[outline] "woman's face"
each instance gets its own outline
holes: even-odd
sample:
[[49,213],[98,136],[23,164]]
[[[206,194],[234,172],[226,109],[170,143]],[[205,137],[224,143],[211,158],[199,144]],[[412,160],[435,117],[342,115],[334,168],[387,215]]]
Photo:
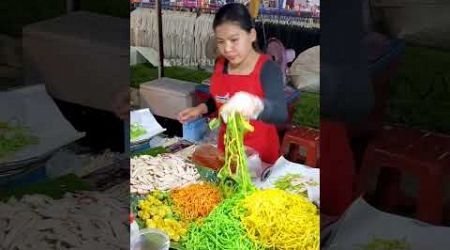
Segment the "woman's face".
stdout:
[[226,58],[232,65],[238,65],[244,61],[250,53],[253,48],[252,44],[256,39],[256,32],[253,28],[250,33],[242,29],[238,24],[228,23],[223,24],[219,25],[215,28],[215,32],[217,43],[218,50],[220,54]]

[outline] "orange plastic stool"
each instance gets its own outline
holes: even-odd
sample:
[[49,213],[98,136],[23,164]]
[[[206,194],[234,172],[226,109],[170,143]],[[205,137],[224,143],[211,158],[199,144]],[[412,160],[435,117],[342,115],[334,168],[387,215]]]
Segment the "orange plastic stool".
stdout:
[[[369,146],[364,157],[363,164],[360,173],[360,177],[358,186],[360,194],[364,194],[368,189],[367,185],[370,180],[375,177],[371,176],[372,171],[384,168],[396,169],[402,173],[409,172],[418,179],[419,187],[416,203],[418,219],[433,224],[440,224],[443,222],[444,210],[444,189],[445,177],[450,175],[450,136],[414,129],[395,127],[387,127],[381,133]],[[400,190],[398,179],[393,183],[388,183],[389,186],[393,186],[394,190]],[[391,194],[382,194],[384,197]],[[400,198],[395,202],[399,203]]]
[[287,155],[288,159],[292,161],[299,161],[299,147],[305,148],[306,152],[306,159],[304,163],[305,165],[313,167],[318,167],[319,155],[319,141],[320,135],[319,130],[310,128],[302,127],[290,127],[284,135],[281,147],[281,155]]

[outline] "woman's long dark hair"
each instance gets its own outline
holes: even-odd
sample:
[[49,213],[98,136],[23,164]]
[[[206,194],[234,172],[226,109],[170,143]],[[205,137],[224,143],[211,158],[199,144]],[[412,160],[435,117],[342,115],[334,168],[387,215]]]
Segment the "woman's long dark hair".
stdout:
[[[255,28],[254,23],[250,14],[246,6],[242,4],[238,3],[230,3],[221,7],[216,14],[213,23],[213,29],[215,30],[217,26],[226,23],[231,23],[239,25],[239,27],[249,33],[250,33],[253,28]],[[255,50],[260,51],[256,40],[252,45]]]

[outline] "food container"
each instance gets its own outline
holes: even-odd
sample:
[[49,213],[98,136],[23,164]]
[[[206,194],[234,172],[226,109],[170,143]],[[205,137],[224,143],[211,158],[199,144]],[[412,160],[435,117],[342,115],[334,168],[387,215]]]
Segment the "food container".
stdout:
[[223,153],[218,150],[218,148],[210,144],[204,144],[197,146],[192,156],[192,161],[197,165],[211,169],[217,171],[223,166],[224,162],[224,157]]
[[159,230],[155,229],[142,229],[131,241],[130,250],[169,250],[170,244],[170,240],[168,236],[163,232]]
[[178,114],[185,109],[197,105],[197,99],[195,95],[195,88],[196,84],[189,82],[163,77],[163,78],[141,84],[140,87],[140,95],[141,107],[150,108],[151,112],[155,115],[171,119],[177,120]]
[[[210,144],[204,144],[198,146],[194,152],[192,156],[192,160],[196,165],[216,171],[220,170],[224,164],[224,157],[223,153],[219,151],[216,147]],[[252,178],[260,178],[263,174],[265,170],[265,165],[263,164],[257,151],[251,148],[246,146],[245,149],[249,171]],[[234,166],[232,166],[233,173],[235,170]]]
[[183,139],[189,140],[190,141],[197,142],[201,141],[204,137],[208,129],[208,125],[206,119],[202,117],[188,122],[184,124],[183,125]]

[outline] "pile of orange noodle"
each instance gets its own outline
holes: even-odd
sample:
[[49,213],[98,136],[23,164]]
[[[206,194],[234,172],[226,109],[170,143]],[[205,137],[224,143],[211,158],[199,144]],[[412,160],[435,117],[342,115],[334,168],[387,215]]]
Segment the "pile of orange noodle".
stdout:
[[195,220],[206,217],[222,200],[222,196],[220,190],[216,187],[208,183],[197,183],[181,188],[172,190],[170,193],[170,196],[173,203],[176,211],[181,214],[182,217],[187,220]]

